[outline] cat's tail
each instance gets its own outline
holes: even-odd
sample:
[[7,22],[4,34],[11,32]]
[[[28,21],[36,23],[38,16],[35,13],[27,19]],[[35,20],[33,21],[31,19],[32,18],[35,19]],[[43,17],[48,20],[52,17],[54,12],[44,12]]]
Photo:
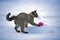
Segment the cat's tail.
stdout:
[[11,13],[8,13],[6,17],[7,20],[10,21],[14,20],[15,18],[15,16],[9,17]]

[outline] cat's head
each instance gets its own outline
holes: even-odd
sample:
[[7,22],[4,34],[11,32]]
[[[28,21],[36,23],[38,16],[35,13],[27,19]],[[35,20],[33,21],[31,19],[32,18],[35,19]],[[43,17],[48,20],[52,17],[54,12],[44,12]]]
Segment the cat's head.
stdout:
[[33,17],[38,17],[38,15],[36,11],[38,11],[36,10],[34,11],[32,11],[32,14],[35,16]]

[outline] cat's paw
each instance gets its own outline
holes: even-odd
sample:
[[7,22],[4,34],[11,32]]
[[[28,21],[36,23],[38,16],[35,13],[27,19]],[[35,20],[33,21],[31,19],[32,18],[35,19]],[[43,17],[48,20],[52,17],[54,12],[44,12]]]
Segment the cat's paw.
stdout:
[[21,31],[15,31],[19,33]]
[[22,32],[25,33],[29,33],[27,32]]

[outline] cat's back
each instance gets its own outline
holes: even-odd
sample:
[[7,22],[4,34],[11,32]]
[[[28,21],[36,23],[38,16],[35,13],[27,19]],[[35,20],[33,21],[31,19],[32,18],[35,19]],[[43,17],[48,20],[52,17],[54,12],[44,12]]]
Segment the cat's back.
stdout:
[[27,13],[23,12],[22,12],[18,14],[17,17],[27,16]]
[[17,18],[23,19],[27,19],[28,18],[28,14],[23,12],[19,14],[18,13]]

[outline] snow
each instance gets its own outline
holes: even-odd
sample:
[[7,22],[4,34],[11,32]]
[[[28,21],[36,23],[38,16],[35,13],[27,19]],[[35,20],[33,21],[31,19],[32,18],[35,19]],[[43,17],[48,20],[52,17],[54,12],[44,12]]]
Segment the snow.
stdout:
[[17,33],[14,29],[14,27],[0,27],[0,40],[60,40],[60,27],[55,27],[51,26],[53,27],[47,26],[39,27],[33,26],[35,27],[30,27],[26,28],[26,31],[30,32],[27,34],[21,33],[23,32]]
[[[0,10],[1,8],[0,13],[0,40],[60,40],[60,1],[58,0],[32,0],[34,1],[30,0],[17,0],[19,1],[15,0],[11,1],[13,0],[5,0],[7,1],[3,0],[0,0]],[[12,22],[14,21],[10,22],[6,20],[6,15],[10,12],[11,12],[11,16],[16,15],[17,15],[21,12],[31,13],[29,12],[33,11],[36,10],[37,10],[38,15],[39,17],[33,21],[37,22],[35,23],[44,22],[45,25],[40,27],[34,26],[33,26],[29,24],[28,28],[26,28],[26,31],[30,32],[27,34],[21,33],[23,32],[17,33],[14,29],[14,22]]]

